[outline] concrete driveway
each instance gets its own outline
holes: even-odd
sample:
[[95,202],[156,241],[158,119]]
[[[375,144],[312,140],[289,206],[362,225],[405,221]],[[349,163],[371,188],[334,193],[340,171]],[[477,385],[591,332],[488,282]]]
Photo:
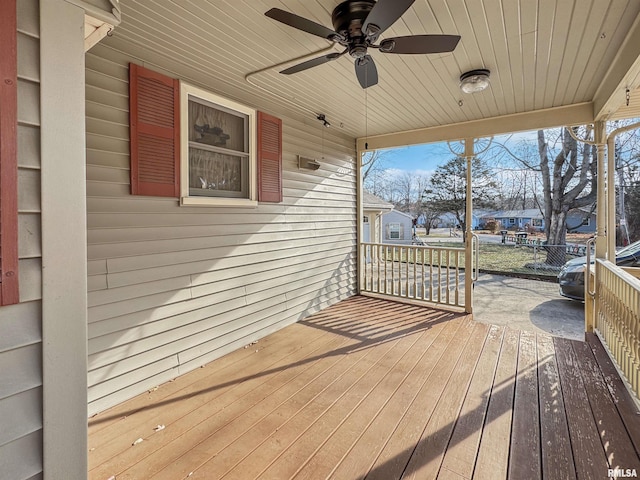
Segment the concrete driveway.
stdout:
[[554,283],[481,273],[474,289],[474,318],[481,323],[504,325],[516,329],[549,334],[577,340],[584,340],[584,303],[572,301],[560,296],[558,292],[558,285]]

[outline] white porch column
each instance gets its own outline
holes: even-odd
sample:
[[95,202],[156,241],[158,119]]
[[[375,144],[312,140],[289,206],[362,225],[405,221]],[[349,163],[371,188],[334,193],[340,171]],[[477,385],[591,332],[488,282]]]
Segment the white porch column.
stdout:
[[606,174],[605,165],[606,159],[605,155],[606,133],[606,122],[598,120],[595,124],[595,141],[597,145],[597,194],[596,227],[596,258],[606,258],[607,245],[606,241],[607,229],[607,208],[606,185],[605,178]]
[[87,475],[87,275],[86,230],[85,122],[84,10],[64,0],[40,0],[41,66],[41,131],[42,273],[43,393],[43,463],[44,479],[85,479]]
[[465,148],[466,170],[466,196],[465,219],[465,311],[470,314],[473,312],[473,264],[472,235],[472,160],[474,156],[474,138],[466,138],[464,141]]
[[[607,251],[607,205],[605,177],[605,167],[606,155],[605,151],[606,133],[606,122],[598,120],[595,124],[595,141],[597,149],[597,194],[595,258],[605,258]],[[585,290],[585,332],[593,332],[595,325],[595,304],[598,300],[598,297],[592,298]],[[590,274],[586,271],[585,276]]]

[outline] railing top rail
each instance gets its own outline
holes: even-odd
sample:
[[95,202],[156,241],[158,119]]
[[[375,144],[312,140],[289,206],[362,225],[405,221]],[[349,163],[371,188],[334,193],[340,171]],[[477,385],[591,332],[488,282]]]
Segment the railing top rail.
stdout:
[[361,245],[374,246],[399,247],[406,248],[410,248],[418,250],[438,250],[459,251],[464,252],[466,248],[462,247],[442,247],[427,245],[396,244],[384,243],[360,242]]
[[636,290],[640,291],[640,279],[637,278],[612,262],[608,260],[604,259],[596,259],[596,264],[600,265],[603,268],[607,269],[626,283]]

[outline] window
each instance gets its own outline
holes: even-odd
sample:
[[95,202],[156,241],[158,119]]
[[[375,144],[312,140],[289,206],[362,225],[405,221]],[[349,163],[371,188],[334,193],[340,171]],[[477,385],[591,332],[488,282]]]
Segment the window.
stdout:
[[129,92],[130,122],[131,194],[179,198],[182,205],[256,207],[258,201],[278,203],[283,201],[282,177],[282,121],[278,118],[252,109],[135,64],[130,64]]
[[584,226],[590,226],[591,224],[591,217],[587,217],[585,220]]
[[366,215],[364,215],[363,218],[363,223],[369,223],[369,217]]
[[509,225],[515,225],[516,223],[516,219],[514,218],[509,218]]
[[249,108],[187,84],[181,83],[181,198],[182,205],[211,205],[256,206],[256,112]]
[[392,239],[400,239],[400,224],[398,223],[390,223],[389,226],[389,238]]
[[537,227],[542,227],[542,219],[532,219],[532,226]]

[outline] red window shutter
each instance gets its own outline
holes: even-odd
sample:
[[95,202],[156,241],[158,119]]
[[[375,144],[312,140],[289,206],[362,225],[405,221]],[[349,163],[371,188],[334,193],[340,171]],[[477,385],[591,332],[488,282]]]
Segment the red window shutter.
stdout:
[[259,111],[258,113],[258,200],[262,202],[282,202],[283,198],[282,193],[282,120]]
[[131,164],[131,194],[137,195],[180,197],[180,130],[179,107],[179,81],[134,64],[130,64],[130,142]]
[[18,216],[17,193],[17,38],[16,1],[0,1],[0,8],[0,305],[19,303],[18,274],[18,229],[17,224]]

